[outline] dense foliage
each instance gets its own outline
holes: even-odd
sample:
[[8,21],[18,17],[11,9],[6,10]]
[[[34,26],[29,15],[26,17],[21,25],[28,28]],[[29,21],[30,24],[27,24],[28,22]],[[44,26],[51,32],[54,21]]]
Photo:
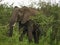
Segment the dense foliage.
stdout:
[[[57,5],[50,6],[52,5],[47,4],[43,6],[40,8],[38,15],[37,13],[37,16],[33,17],[30,18],[35,21],[35,22],[39,24],[45,33],[44,32],[45,36],[43,35],[40,39],[40,43],[37,45],[50,45],[48,44],[53,45],[60,45],[60,6],[59,8],[57,3]],[[13,37],[11,38],[10,38],[6,36],[7,34],[6,33],[8,29],[8,26],[7,26],[9,22],[12,12],[13,8],[11,7],[5,6],[4,8],[4,5],[0,5],[0,45],[29,45],[27,37],[25,36],[23,41],[21,42],[19,42],[18,37],[19,37],[18,30],[18,25],[15,26],[14,29]],[[36,45],[33,43],[31,43],[31,45]],[[55,41],[54,39],[55,37]]]

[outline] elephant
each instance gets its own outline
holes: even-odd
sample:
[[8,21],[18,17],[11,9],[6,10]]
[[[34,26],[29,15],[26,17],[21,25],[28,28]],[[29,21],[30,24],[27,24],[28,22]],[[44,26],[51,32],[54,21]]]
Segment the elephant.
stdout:
[[13,27],[16,22],[20,23],[19,24],[19,29],[20,31],[20,27],[24,27],[24,30],[29,30],[27,31],[29,42],[33,41],[32,40],[33,34],[32,36],[33,27],[33,23],[29,20],[31,20],[30,17],[32,16],[36,16],[36,15],[38,12],[38,10],[33,8],[24,6],[22,8],[18,8],[17,6],[13,9],[11,18],[9,24],[8,36],[11,37],[12,37],[13,31]]

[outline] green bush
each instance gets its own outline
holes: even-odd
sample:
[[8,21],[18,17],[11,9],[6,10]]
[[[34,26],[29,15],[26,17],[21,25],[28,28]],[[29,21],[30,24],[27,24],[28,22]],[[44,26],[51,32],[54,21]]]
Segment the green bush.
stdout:
[[[60,42],[60,7],[58,7],[58,5],[54,5],[54,6],[52,6],[47,4],[46,7],[42,6],[42,8],[40,9],[40,13],[37,14],[35,17],[32,17],[30,19],[31,19],[37,23],[39,24],[45,33],[46,33],[46,36],[44,37],[43,35],[42,38],[40,39],[40,43],[38,45],[49,45],[50,44],[50,45],[60,45],[59,41]],[[12,38],[10,38],[6,36],[6,33],[8,29],[7,24],[9,24],[10,18],[11,17],[12,11],[14,9],[12,7],[8,7],[8,6],[5,7],[3,5],[0,5],[0,45],[29,45],[28,41],[26,36],[24,37],[24,40],[22,42],[19,42],[18,38],[19,38],[19,34],[18,34],[18,26],[17,25],[14,27],[14,33],[13,33],[13,37]],[[54,41],[50,39],[53,38],[54,35],[56,39]],[[36,45],[36,44],[32,43],[30,45]],[[59,44],[58,43],[59,43]]]

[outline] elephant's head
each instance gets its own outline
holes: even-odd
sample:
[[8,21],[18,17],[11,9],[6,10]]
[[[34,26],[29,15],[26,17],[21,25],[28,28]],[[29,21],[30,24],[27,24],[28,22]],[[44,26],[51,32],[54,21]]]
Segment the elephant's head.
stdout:
[[30,16],[32,16],[36,15],[38,11],[36,9],[32,8],[28,7],[30,8],[23,6],[25,7],[20,8],[16,7],[14,8],[12,14],[11,21],[10,21],[12,24],[17,21],[21,21],[22,25],[23,24],[30,20]]

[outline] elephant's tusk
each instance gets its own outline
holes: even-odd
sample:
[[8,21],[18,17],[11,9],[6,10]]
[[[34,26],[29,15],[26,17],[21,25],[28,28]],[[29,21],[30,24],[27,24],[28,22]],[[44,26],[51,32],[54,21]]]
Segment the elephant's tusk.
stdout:
[[17,24],[15,23],[14,23],[13,27]]

